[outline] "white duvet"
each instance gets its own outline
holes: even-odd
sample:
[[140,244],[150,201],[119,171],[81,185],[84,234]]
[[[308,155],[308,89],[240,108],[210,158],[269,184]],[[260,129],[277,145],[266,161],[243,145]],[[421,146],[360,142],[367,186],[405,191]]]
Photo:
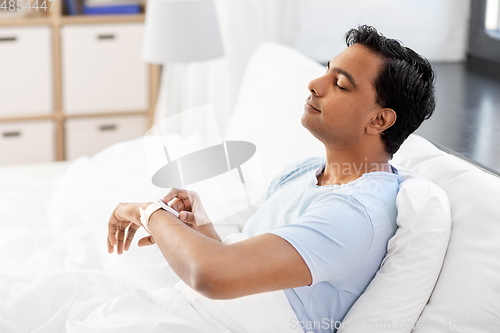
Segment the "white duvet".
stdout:
[[[0,172],[0,322],[0,332],[210,332],[303,332],[294,324],[297,320],[282,291],[253,295],[231,300],[210,300],[198,294],[182,282],[171,269],[156,246],[137,248],[137,241],[146,234],[141,229],[129,250],[120,256],[106,253],[107,220],[118,202],[149,201],[165,195],[167,190],[152,186],[145,166],[141,139],[115,145],[92,158],[81,158],[72,163],[62,176],[49,179],[17,176]],[[225,219],[216,228],[222,236],[240,231],[242,214]],[[217,199],[202,196],[205,205],[214,212],[217,208]]]

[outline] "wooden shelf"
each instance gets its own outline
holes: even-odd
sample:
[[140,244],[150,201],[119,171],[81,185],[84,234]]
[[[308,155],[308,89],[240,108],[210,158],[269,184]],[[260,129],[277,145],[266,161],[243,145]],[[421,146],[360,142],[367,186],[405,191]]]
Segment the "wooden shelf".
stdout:
[[29,121],[45,120],[49,120],[54,118],[54,115],[50,114],[46,115],[29,115],[14,117],[0,117],[0,123],[10,122]]
[[65,119],[84,118],[108,117],[120,116],[124,116],[131,115],[129,116],[138,115],[145,115],[145,116],[149,115],[149,109],[148,111],[144,110],[145,111],[133,111],[111,112],[107,112],[91,113],[73,114],[65,115],[61,116]]
[[24,26],[47,25],[51,25],[53,20],[50,17],[46,16],[41,16],[39,17],[28,17],[14,18],[10,18],[0,19],[0,27],[17,26]]
[[88,24],[111,23],[123,23],[140,22],[144,22],[145,18],[145,14],[132,14],[128,15],[80,15],[70,16],[66,15],[62,16],[60,20],[61,24]]
[[158,92],[161,66],[149,64],[149,109],[145,110],[75,114],[64,114],[62,107],[62,83],[61,52],[61,41],[60,30],[63,25],[84,24],[100,24],[145,22],[145,10],[147,2],[143,1],[143,6],[144,12],[140,14],[96,15],[63,15],[62,1],[56,0],[53,5],[50,11],[38,15],[10,18],[0,18],[0,27],[34,26],[41,25],[48,25],[52,27],[53,72],[53,79],[54,91],[53,95],[54,107],[52,113],[44,115],[30,115],[11,117],[0,117],[0,123],[42,120],[52,120],[55,125],[55,142],[56,160],[61,161],[65,159],[65,143],[66,137],[64,124],[66,120],[78,118],[127,116],[140,115],[144,116],[147,120],[148,128],[152,126],[154,118],[154,113]]
[[47,25],[54,25],[85,24],[117,23],[145,22],[145,14],[132,14],[130,15],[80,15],[70,16],[66,15],[58,17],[54,19],[47,16],[29,18],[29,17],[18,18],[0,19],[0,27],[13,26],[24,26]]

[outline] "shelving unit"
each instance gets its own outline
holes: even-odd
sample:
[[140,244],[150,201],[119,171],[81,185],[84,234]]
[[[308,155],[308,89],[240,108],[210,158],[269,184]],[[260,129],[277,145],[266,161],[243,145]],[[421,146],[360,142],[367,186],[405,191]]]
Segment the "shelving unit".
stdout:
[[149,77],[147,81],[149,89],[148,94],[148,108],[144,109],[107,112],[85,112],[69,114],[63,110],[63,75],[61,33],[63,27],[73,25],[85,25],[119,23],[129,23],[144,22],[146,14],[124,15],[100,15],[88,16],[84,15],[72,16],[63,15],[62,8],[62,0],[55,0],[51,12],[49,2],[45,16],[37,17],[0,18],[0,30],[5,27],[23,27],[46,26],[51,27],[52,49],[53,111],[48,114],[0,116],[0,125],[8,123],[42,120],[49,120],[53,121],[55,131],[54,136],[55,161],[61,161],[66,159],[66,153],[67,133],[65,133],[65,122],[72,119],[95,117],[116,117],[137,115],[146,117],[147,128],[152,127],[154,116],[154,109],[157,98],[160,75],[160,65],[147,65]]

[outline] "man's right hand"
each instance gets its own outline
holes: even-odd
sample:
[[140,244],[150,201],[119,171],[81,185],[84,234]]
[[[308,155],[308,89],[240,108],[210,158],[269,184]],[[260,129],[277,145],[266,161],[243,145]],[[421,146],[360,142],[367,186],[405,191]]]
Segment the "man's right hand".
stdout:
[[205,235],[218,241],[222,241],[217,234],[202,204],[199,196],[196,192],[183,189],[177,189],[173,188],[162,200],[167,204],[171,201],[173,202],[169,206],[179,212],[179,219],[193,229]]

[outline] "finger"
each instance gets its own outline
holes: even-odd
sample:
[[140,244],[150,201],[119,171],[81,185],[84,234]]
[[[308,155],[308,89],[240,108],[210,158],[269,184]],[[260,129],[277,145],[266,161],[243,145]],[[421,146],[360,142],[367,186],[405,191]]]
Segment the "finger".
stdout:
[[187,190],[183,189],[172,188],[169,192],[162,200],[166,203],[168,204],[171,200],[175,198],[184,199],[188,199],[188,195]]
[[192,205],[190,200],[189,198],[187,199],[183,199],[184,207],[183,211],[184,210],[187,211],[191,211],[192,209]]
[[133,239],[135,235],[137,230],[138,230],[138,226],[132,223],[131,223],[128,229],[127,230],[127,235],[124,246],[124,250],[127,251],[128,251],[131,245]]
[[169,206],[176,210],[178,212],[185,210],[185,205],[184,200],[181,200],[177,198],[175,198]]
[[190,204],[191,202],[191,207],[190,211],[196,214],[202,205],[201,204],[201,200],[197,192],[190,190],[187,191],[187,193],[189,198]]
[[123,252],[124,243],[125,231],[126,227],[131,223],[123,221],[118,227],[117,232],[117,254],[121,255]]
[[113,246],[116,245],[116,237],[117,223],[119,223],[116,219],[113,221],[110,220],[109,224],[108,222],[108,243]]
[[[115,221],[108,223],[108,235],[107,239],[108,247],[108,252],[111,253],[113,252],[113,249],[116,244],[116,234],[117,228],[118,228],[116,224],[121,222]],[[111,250],[110,248],[111,245]]]
[[111,215],[110,219],[108,223],[108,252],[111,253],[113,252],[113,248],[116,244],[116,234],[118,226],[118,224],[122,224],[121,223],[116,217],[116,212],[122,204],[119,204],[115,209]]
[[181,211],[183,212],[180,212],[179,217],[180,220],[186,223],[192,224],[196,224],[195,218],[193,213],[185,211]]
[[147,246],[155,244],[155,240],[154,240],[153,236],[148,236],[139,240],[138,245],[140,247]]
[[196,191],[190,190],[187,191],[189,196],[191,197],[195,197],[196,199],[200,199],[199,195]]
[[107,240],[108,253],[111,253],[109,254],[113,253],[114,249],[114,247],[110,242],[109,236],[108,235]]

